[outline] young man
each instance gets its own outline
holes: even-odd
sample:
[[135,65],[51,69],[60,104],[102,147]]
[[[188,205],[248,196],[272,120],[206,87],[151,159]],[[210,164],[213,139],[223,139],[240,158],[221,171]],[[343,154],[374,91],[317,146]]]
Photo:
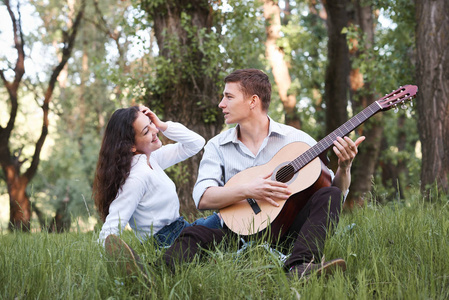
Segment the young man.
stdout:
[[[225,186],[226,182],[236,174],[251,167],[262,165],[270,161],[281,148],[290,143],[300,141],[312,146],[317,142],[307,134],[295,128],[275,122],[267,114],[271,98],[271,85],[267,75],[257,69],[245,69],[236,71],[226,77],[223,98],[219,105],[223,112],[226,124],[237,124],[234,128],[228,129],[210,140],[206,145],[199,169],[198,178],[193,191],[193,197],[198,208],[202,210],[218,210],[244,199],[251,198],[266,202],[274,206],[278,206],[277,201],[288,199],[291,193],[287,184],[269,179],[271,174],[261,174],[242,185]],[[318,263],[322,256],[321,251],[325,241],[327,228],[336,226],[341,208],[343,195],[347,193],[351,180],[350,168],[353,160],[357,153],[357,147],[365,138],[361,137],[354,142],[347,137],[338,137],[334,144],[333,149],[338,158],[338,169],[332,181],[332,186],[321,188],[312,195],[305,206],[295,218],[285,237],[289,237],[294,246],[291,254],[285,263],[286,270],[292,275],[302,277],[314,271],[318,273],[331,272],[337,268],[346,269],[345,261],[341,259]],[[223,229],[212,229],[201,226],[195,226],[184,229],[174,244],[164,253],[165,263],[170,266],[179,261],[189,262],[202,249],[211,249],[213,245],[227,238],[235,236],[225,225]]]
[[[272,205],[278,206],[277,200],[286,200],[291,195],[287,184],[269,179],[272,174],[262,174],[248,183],[240,185],[225,186],[226,182],[234,175],[250,167],[266,164],[282,147],[292,142],[300,141],[312,146],[317,142],[305,133],[292,127],[275,122],[267,114],[271,98],[271,85],[267,75],[257,69],[245,69],[236,71],[226,77],[223,98],[219,105],[223,112],[226,124],[237,124],[236,127],[226,130],[210,140],[206,145],[199,169],[198,178],[193,191],[193,197],[199,209],[221,209],[243,199],[251,198],[266,201]],[[291,274],[304,275],[316,270],[318,272],[334,270],[337,266],[345,270],[345,262],[341,259],[313,264],[321,259],[320,251],[323,247],[326,235],[326,229],[337,224],[342,202],[342,196],[347,193],[351,180],[350,170],[352,162],[357,153],[357,147],[365,138],[361,137],[354,142],[348,137],[338,137],[334,144],[333,149],[338,158],[338,168],[332,182],[332,186],[319,189],[310,199],[295,219],[286,236],[293,237],[294,246],[291,255],[285,263],[286,268]],[[198,251],[198,247],[207,248],[231,234],[228,229],[218,230],[197,226],[185,230],[174,244],[165,254],[166,263],[170,265],[174,260],[190,261]]]

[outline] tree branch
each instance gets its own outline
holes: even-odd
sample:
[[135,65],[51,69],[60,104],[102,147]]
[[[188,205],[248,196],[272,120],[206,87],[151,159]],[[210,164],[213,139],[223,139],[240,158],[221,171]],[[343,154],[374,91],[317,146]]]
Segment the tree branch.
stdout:
[[53,71],[46,91],[44,97],[44,102],[42,106],[43,114],[43,123],[40,137],[36,143],[36,145],[31,164],[27,171],[25,172],[24,176],[31,180],[35,174],[40,160],[40,154],[48,132],[48,120],[49,106],[57,80],[57,78],[71,56],[72,51],[74,46],[78,30],[79,29],[84,12],[85,6],[85,0],[83,0],[72,27],[68,32],[68,34],[64,34],[64,46],[62,52],[62,59]]
[[24,64],[25,56],[24,52],[23,35],[21,23],[20,5],[18,1],[17,5],[18,17],[18,20],[11,8],[10,2],[9,0],[5,0],[4,3],[6,5],[13,27],[13,31],[14,45],[18,55],[17,61],[14,70],[15,75],[14,79],[12,83],[8,82],[4,75],[3,71],[0,72],[0,75],[5,84],[9,95],[10,96],[11,106],[10,118],[5,129],[7,134],[5,135],[8,140],[10,135],[14,127],[15,121],[17,114],[18,106],[17,93],[20,83],[25,72]]
[[95,11],[97,15],[101,21],[101,24],[97,22],[93,21],[91,21],[94,25],[105,33],[112,39],[113,39],[116,45],[119,52],[119,56],[123,58],[123,51],[119,42],[120,37],[122,33],[117,31],[118,30],[111,30],[109,25],[104,17],[103,18],[104,15],[100,9],[98,5],[98,1],[96,0],[94,2]]

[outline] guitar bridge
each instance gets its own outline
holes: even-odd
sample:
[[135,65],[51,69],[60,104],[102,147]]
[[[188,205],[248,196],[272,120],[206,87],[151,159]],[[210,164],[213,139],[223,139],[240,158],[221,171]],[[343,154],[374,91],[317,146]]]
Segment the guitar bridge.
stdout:
[[261,212],[261,210],[259,206],[256,201],[252,198],[248,198],[246,199],[247,201],[250,205],[252,209],[256,215]]

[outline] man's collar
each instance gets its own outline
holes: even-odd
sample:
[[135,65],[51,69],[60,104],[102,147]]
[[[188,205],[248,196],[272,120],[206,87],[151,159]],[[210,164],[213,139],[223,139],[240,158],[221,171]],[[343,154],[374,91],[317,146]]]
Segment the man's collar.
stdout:
[[270,136],[273,134],[277,134],[283,136],[287,135],[284,129],[281,125],[280,123],[274,121],[269,117],[268,117],[270,121],[269,130],[269,131],[268,135]]
[[[237,143],[239,142],[238,135],[239,130],[239,126],[238,124],[233,128],[229,129],[227,133],[223,138],[220,143],[220,145],[223,145],[231,142],[233,143]],[[268,115],[269,123],[269,129],[268,136],[270,136],[273,134],[277,134],[283,136],[287,135],[286,134],[282,126],[278,123],[274,121]]]

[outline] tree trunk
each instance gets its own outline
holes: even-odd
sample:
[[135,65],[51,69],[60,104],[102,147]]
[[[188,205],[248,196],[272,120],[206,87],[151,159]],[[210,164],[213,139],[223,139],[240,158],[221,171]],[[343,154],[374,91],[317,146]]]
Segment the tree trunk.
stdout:
[[[365,135],[366,139],[363,143],[360,148],[352,169],[352,183],[350,188],[350,192],[345,206],[351,207],[355,204],[362,204],[364,195],[372,189],[372,178],[376,168],[382,139],[383,129],[381,125],[382,115],[378,113],[359,129],[359,133]],[[370,52],[374,44],[374,31],[373,12],[371,6],[363,6],[363,1],[358,0],[354,2],[355,14],[355,23],[361,28],[361,36],[358,45],[363,45],[363,49],[353,48],[355,57],[361,52]],[[374,102],[377,98],[372,89],[372,82],[364,82],[363,76],[357,68],[351,70],[351,92],[354,98],[353,107],[353,111],[359,111],[365,108]]]
[[[148,95],[148,105],[152,107],[163,106],[164,120],[171,120],[179,122],[203,136],[207,140],[220,132],[223,125],[223,117],[218,108],[220,96],[217,85],[216,78],[220,78],[218,67],[210,65],[208,53],[203,47],[208,41],[208,36],[203,33],[211,33],[212,19],[212,9],[207,0],[184,1],[180,0],[170,0],[157,3],[143,1],[142,6],[154,22],[154,30],[159,50],[159,56],[169,63],[169,69],[161,67],[156,70],[160,89]],[[169,174],[176,183],[183,213],[196,215],[197,211],[192,200],[192,190],[195,183],[201,154],[199,154],[175,166]]]
[[442,191],[449,193],[449,50],[449,2],[445,0],[436,0],[430,1],[416,0],[416,40],[417,58],[416,73],[419,90],[417,97],[418,129],[422,147],[421,190],[426,192],[434,183]]
[[[343,28],[348,25],[347,0],[337,0],[333,1],[323,1],[326,9],[327,15],[326,23],[328,28],[328,65],[326,69],[325,82],[325,93],[324,97],[326,106],[326,134],[331,132],[347,121],[348,117],[347,111],[348,95],[349,97],[348,86],[348,80],[350,64],[349,59],[349,52],[346,40],[346,35],[341,33]],[[331,161],[329,167],[335,171],[337,167],[337,160],[335,155],[330,150]]]
[[264,16],[267,22],[266,30],[267,38],[265,43],[266,47],[266,56],[271,65],[272,71],[279,95],[284,107],[285,123],[299,129],[301,125],[299,115],[296,108],[296,95],[289,93],[288,90],[291,84],[291,79],[289,71],[289,67],[287,63],[284,59],[284,53],[282,49],[277,46],[277,41],[280,37],[281,23],[281,19],[280,15],[281,11],[277,3],[272,0],[265,0],[264,5]]
[[10,165],[3,169],[5,170],[6,176],[8,191],[10,198],[10,222],[7,228],[12,231],[15,230],[19,230],[27,232],[30,230],[31,210],[31,206],[29,198],[26,193],[26,188],[29,181],[26,177],[20,176],[18,171],[15,166]]

